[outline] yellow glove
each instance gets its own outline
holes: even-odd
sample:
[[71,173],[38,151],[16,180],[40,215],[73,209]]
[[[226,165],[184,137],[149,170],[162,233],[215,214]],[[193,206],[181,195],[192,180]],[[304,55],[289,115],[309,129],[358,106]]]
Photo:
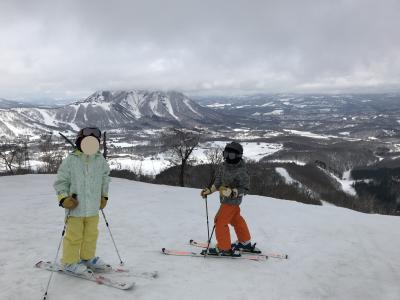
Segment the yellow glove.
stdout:
[[204,199],[207,195],[209,195],[216,191],[216,189],[215,185],[212,185],[211,188],[205,188],[201,191],[201,195]]
[[107,204],[108,198],[109,197],[102,197],[101,200],[100,204],[100,208],[101,210],[105,208]]
[[79,203],[78,200],[72,197],[66,197],[68,198],[63,198],[60,202],[60,206],[67,209],[73,209],[77,207]]
[[221,198],[222,197],[226,197],[224,198],[230,197],[232,193],[232,189],[228,187],[224,186],[221,186],[219,190]]

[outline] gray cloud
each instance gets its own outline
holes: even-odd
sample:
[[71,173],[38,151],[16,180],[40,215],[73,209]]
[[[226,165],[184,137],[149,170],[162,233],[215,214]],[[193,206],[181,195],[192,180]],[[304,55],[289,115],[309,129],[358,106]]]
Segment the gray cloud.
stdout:
[[217,1],[178,0],[170,1],[93,1],[14,1],[2,0],[0,6],[0,97],[9,98],[36,97],[83,97],[97,89],[153,88],[182,90],[190,93],[237,92],[374,92],[398,90],[400,79],[400,42],[399,38],[400,18],[400,2],[395,0],[379,1],[366,0],[262,1]]

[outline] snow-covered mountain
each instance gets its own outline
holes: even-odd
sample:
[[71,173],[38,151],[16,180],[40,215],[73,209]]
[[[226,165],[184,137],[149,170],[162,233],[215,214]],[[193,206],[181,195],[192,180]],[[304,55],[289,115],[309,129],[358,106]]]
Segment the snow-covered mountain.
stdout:
[[[199,190],[195,189],[150,184],[113,178],[110,187],[110,200],[105,212],[125,267],[137,271],[159,270],[159,279],[146,279],[131,277],[137,284],[132,291],[121,291],[76,278],[55,274],[49,289],[49,299],[142,299],[229,299],[312,300],[329,299],[398,300],[400,296],[400,259],[398,252],[400,245],[400,236],[397,232],[400,225],[400,217],[363,214],[351,210],[330,206],[316,206],[265,197],[248,195],[244,199],[241,209],[251,231],[253,241],[265,252],[289,253],[289,260],[270,259],[258,262],[223,259],[163,256],[160,248],[201,251],[188,245],[190,239],[204,241],[207,237],[205,205],[199,194]],[[37,261],[54,259],[61,236],[64,218],[64,210],[59,208],[52,185],[55,179],[55,175],[26,175],[20,176],[0,177],[0,188],[4,202],[0,200],[0,298],[25,300],[42,299],[50,273],[33,267]],[[117,265],[119,260],[103,220],[100,220],[97,254],[113,265]],[[209,213],[211,217],[218,211],[219,202],[214,193],[208,200]],[[29,207],[27,207],[27,195],[29,195]],[[231,237],[236,237],[231,228]]]
[[208,108],[199,105],[183,94],[175,91],[166,92],[158,91],[131,90],[129,91],[98,91],[84,100],[60,107],[54,108],[32,107],[21,107],[13,104],[8,101],[0,102],[0,136],[15,136],[23,134],[36,135],[51,130],[75,131],[84,126],[97,126],[103,129],[117,129],[158,128],[166,126],[177,126],[192,127],[202,125],[209,125],[221,123],[223,119],[220,113]]
[[21,108],[19,107],[33,107],[33,105],[26,103],[14,101],[12,101],[0,98],[0,109]]
[[212,110],[199,105],[181,93],[173,91],[168,92],[139,90],[132,90],[128,91],[99,91],[90,96],[86,100],[69,105],[57,110],[56,117],[66,123],[73,123],[79,126],[83,126],[89,123],[93,124],[102,128],[120,128],[121,126],[130,127],[144,126],[148,125],[158,127],[161,125],[181,125],[190,127],[195,125],[219,122],[220,115]]

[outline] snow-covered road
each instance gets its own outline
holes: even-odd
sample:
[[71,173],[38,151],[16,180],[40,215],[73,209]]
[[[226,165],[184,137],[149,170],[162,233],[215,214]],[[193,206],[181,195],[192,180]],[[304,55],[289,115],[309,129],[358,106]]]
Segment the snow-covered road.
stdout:
[[[400,217],[369,215],[331,206],[315,206],[257,196],[247,196],[242,205],[242,212],[259,247],[265,251],[286,252],[291,256],[289,260],[270,259],[263,262],[223,260],[165,256],[159,253],[162,247],[181,249],[196,249],[187,245],[190,238],[203,242],[207,235],[204,200],[199,197],[199,190],[141,183],[112,178],[109,205],[105,210],[120,253],[128,268],[140,270],[159,270],[160,278],[153,280],[135,278],[137,285],[133,291],[121,291],[74,278],[56,274],[49,290],[49,299],[83,299],[87,300],[116,299],[227,299],[231,300],[256,299],[377,299],[400,300]],[[58,206],[52,187],[54,175],[27,175],[0,178],[0,299],[41,299],[50,273],[33,267],[38,260],[53,260],[61,234],[64,212]],[[118,259],[103,221],[101,222],[98,246],[98,254],[111,263],[118,264]],[[210,221],[218,207],[217,195],[209,198]]]

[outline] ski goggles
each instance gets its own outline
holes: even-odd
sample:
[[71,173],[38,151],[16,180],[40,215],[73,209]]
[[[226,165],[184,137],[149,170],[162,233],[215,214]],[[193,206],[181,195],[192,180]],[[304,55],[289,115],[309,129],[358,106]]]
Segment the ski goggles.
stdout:
[[82,136],[93,136],[99,139],[101,138],[101,131],[97,128],[93,127],[94,128],[90,127],[86,128],[83,128],[81,131]]
[[233,160],[237,158],[241,158],[242,156],[243,155],[235,152],[225,151],[223,151],[223,155],[224,159],[228,159]]

